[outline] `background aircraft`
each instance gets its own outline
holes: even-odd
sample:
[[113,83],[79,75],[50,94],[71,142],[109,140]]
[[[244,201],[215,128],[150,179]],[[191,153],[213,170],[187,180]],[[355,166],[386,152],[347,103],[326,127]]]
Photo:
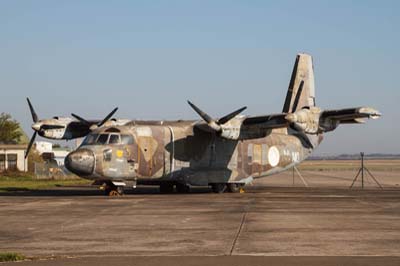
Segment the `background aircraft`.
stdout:
[[381,114],[370,107],[363,107],[333,110],[321,110],[315,103],[314,75],[312,57],[306,54],[297,55],[282,112],[277,114],[249,117],[239,115],[246,107],[241,108],[219,119],[214,119],[189,101],[188,103],[201,117],[203,121],[160,121],[147,124],[128,123],[122,126],[101,127],[91,132],[79,148],[66,157],[65,164],[68,169],[81,177],[94,180],[94,184],[105,184],[105,192],[110,195],[122,194],[124,186],[140,184],[159,185],[161,192],[172,192],[176,186],[177,192],[187,192],[191,186],[211,186],[214,192],[236,192],[254,179],[280,172],[292,167],[307,158],[323,139],[323,134],[337,128],[340,124],[363,123],[366,118],[377,119]]

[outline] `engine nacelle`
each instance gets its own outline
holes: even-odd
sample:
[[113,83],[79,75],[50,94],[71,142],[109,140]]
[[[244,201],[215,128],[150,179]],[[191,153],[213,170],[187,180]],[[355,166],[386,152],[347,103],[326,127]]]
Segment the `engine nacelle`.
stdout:
[[319,131],[319,120],[321,112],[321,109],[317,107],[310,107],[310,109],[302,109],[293,113],[288,114],[285,118],[287,121],[293,124],[295,128],[308,134],[317,134]]
[[232,140],[238,140],[240,135],[240,127],[222,127],[220,135],[221,137]]

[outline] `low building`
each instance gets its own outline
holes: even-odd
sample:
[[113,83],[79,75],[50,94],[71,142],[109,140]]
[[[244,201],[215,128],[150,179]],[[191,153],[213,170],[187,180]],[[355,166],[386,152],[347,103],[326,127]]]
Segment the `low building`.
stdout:
[[15,144],[0,144],[0,172],[2,172],[6,170],[13,171],[21,171],[25,172],[28,170],[28,166],[27,159],[24,158],[27,145]]
[[36,141],[35,144],[35,148],[43,158],[44,160],[48,161],[52,161],[52,160],[56,161],[58,166],[63,166],[64,164],[64,160],[70,151],[68,148],[53,148],[53,144],[51,142],[41,141]]

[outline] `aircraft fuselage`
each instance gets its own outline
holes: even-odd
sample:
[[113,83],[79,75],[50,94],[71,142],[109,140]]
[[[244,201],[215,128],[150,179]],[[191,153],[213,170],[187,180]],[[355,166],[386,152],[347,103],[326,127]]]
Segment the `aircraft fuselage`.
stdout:
[[231,140],[219,137],[214,134],[197,129],[192,121],[157,125],[140,125],[103,128],[88,135],[86,139],[78,150],[70,154],[66,160],[66,166],[73,172],[84,178],[96,180],[110,180],[115,181],[134,180],[138,183],[148,183],[156,184],[160,182],[170,181],[192,185],[202,186],[217,183],[248,183],[254,178],[262,177],[285,170],[303,161],[319,143],[322,135],[314,136],[312,146],[302,141],[302,137],[292,130],[287,128],[274,129],[264,136],[256,139],[238,140]]

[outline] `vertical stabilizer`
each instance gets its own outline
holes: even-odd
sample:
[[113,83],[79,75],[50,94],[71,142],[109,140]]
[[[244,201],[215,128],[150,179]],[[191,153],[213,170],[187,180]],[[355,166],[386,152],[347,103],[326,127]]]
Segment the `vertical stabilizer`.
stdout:
[[291,113],[304,108],[304,107],[308,107],[315,106],[315,93],[314,78],[312,57],[310,55],[301,53],[297,55],[292,74],[287,93],[283,109],[283,113]]

